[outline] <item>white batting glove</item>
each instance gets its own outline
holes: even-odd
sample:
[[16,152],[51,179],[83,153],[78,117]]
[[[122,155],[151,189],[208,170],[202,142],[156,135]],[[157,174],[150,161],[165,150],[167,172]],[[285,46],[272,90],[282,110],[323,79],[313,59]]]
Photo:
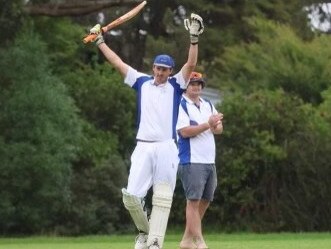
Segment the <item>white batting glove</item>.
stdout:
[[92,42],[95,42],[97,46],[98,45],[102,43],[104,43],[104,39],[102,33],[101,25],[100,24],[96,24],[93,28],[90,29],[90,34],[95,34],[97,35],[95,39],[92,40]]
[[184,22],[185,29],[189,31],[190,35],[191,44],[195,45],[196,44],[198,43],[199,37],[200,34],[203,33],[204,29],[203,20],[199,15],[192,13],[191,16],[190,21],[189,19],[185,19]]

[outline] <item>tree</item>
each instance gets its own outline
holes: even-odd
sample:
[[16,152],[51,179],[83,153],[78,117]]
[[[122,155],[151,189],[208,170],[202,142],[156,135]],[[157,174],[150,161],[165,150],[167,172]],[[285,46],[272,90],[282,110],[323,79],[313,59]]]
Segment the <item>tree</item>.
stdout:
[[1,45],[5,45],[11,41],[13,40],[16,35],[16,34],[20,32],[26,18],[27,17],[25,13],[22,8],[22,2],[24,1],[18,0],[8,1],[4,0],[0,0],[1,5],[0,14],[0,43]]
[[331,214],[329,199],[326,194],[331,188],[327,175],[331,174],[329,164],[330,157],[329,148],[330,134],[326,132],[330,127],[330,123],[311,106],[303,103],[303,101],[280,90],[276,91],[262,90],[246,95],[239,93],[225,96],[221,110],[225,114],[224,123],[225,128],[221,137],[217,138],[217,148],[218,187],[215,202],[211,211],[206,217],[206,223],[217,219],[222,224],[233,229],[245,229],[259,231],[326,231],[330,229],[328,222]]
[[330,62],[331,51],[329,47],[329,37],[323,36],[317,37],[311,41],[304,41],[297,36],[290,27],[283,25],[279,25],[273,22],[255,18],[250,20],[250,23],[255,30],[256,42],[229,47],[226,50],[223,56],[215,61],[215,68],[221,68],[216,75],[222,79],[222,85],[224,89],[228,88],[230,91],[239,89],[247,93],[260,89],[275,89],[282,88],[287,92],[298,96],[306,102],[318,104],[322,101],[321,93],[331,85],[329,68]]
[[[108,34],[105,42],[111,42],[113,47],[128,63],[139,69],[145,68],[143,57],[150,58],[149,51],[144,50],[151,45],[146,43],[146,39],[165,39],[166,42],[175,41],[176,45],[181,44],[180,49],[186,42],[187,38],[180,35],[186,32],[183,28],[183,19],[188,17],[191,12],[196,12],[204,18],[207,32],[202,36],[202,42],[209,45],[200,47],[202,62],[202,68],[208,75],[212,76],[214,72],[212,66],[215,58],[221,55],[225,46],[251,41],[255,34],[247,21],[250,17],[255,16],[291,25],[300,36],[310,38],[312,33],[308,24],[308,16],[309,8],[304,8],[314,3],[319,3],[319,0],[265,1],[230,1],[198,0],[193,2],[186,0],[179,3],[173,0],[167,1],[150,0],[142,12],[136,18],[116,29],[113,34]],[[31,0],[24,7],[25,13],[34,16],[46,15],[51,16],[70,16],[83,25],[90,26],[100,21],[97,17],[97,12],[102,12],[106,20],[101,24],[106,24],[109,20],[113,20],[137,4],[135,1],[128,0],[124,1],[92,1],[88,0],[80,1],[73,0],[64,2],[60,1],[56,2]],[[178,61],[186,61],[181,52]],[[176,51],[178,47],[173,47],[171,51]]]
[[121,6],[131,7],[137,4],[137,2],[133,0],[116,1],[108,0],[99,0],[95,1],[87,0],[83,1],[71,0],[63,2],[61,1],[55,1],[57,2],[49,1],[31,0],[24,6],[24,10],[27,14],[32,15],[41,15],[58,17],[63,16],[79,16],[84,15],[103,10],[104,9]]
[[0,233],[32,233],[51,228],[57,221],[57,217],[69,207],[70,199],[70,188],[71,164],[78,152],[78,146],[82,137],[82,122],[78,116],[78,111],[69,95],[65,86],[49,69],[49,60],[45,52],[45,46],[34,33],[22,33],[9,50],[1,50],[0,68],[3,76],[1,84],[1,92],[0,101],[1,107],[0,121],[1,125],[0,140],[1,145],[0,152],[0,175],[1,179],[0,194],[1,198],[0,211]]

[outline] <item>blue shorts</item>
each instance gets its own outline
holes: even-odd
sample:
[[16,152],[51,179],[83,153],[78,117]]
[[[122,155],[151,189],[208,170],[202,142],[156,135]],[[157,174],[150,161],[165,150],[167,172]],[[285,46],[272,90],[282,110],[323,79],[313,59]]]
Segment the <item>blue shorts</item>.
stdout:
[[217,185],[217,180],[216,169],[215,164],[205,164],[193,163],[191,164],[179,165],[178,174],[181,180],[186,198],[186,199],[191,200],[199,200],[203,199],[208,201],[212,201],[214,197],[214,193]]

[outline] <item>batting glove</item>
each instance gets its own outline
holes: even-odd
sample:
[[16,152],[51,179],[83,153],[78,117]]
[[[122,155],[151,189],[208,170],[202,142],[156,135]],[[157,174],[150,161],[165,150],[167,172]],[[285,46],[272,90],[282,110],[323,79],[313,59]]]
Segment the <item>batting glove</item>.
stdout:
[[199,15],[192,13],[191,16],[190,21],[189,19],[185,19],[184,22],[185,29],[188,30],[190,34],[190,38],[191,44],[195,45],[196,44],[198,43],[199,37],[200,34],[203,33],[204,29],[203,20]]
[[102,33],[101,25],[100,24],[96,24],[91,30],[90,28],[90,34],[94,34],[97,35],[95,39],[92,40],[93,43],[94,41],[96,45],[98,45],[102,43],[104,43],[104,39]]

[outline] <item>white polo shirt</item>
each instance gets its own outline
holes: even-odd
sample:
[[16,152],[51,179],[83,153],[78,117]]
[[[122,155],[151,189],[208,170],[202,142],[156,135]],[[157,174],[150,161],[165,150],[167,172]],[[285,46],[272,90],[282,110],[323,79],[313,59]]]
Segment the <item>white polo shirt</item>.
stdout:
[[182,93],[186,87],[186,83],[184,79],[181,71],[168,79],[167,83],[158,85],[158,86],[154,84],[154,77],[137,71],[131,67],[129,67],[128,72],[124,80],[125,83],[137,91],[137,124],[138,130],[136,138],[140,140],[153,141],[163,141],[171,139],[176,139],[176,132],[175,128],[178,114],[178,109]]
[[[208,130],[205,131],[194,137],[184,138],[178,133],[179,135],[178,143],[179,151],[180,164],[196,163],[215,164],[215,142],[214,135],[209,128]],[[198,107],[187,97],[183,95],[179,109],[179,114],[177,123],[176,128],[177,131],[181,129],[192,125],[196,125],[208,122],[209,117],[213,114],[217,114],[218,113],[212,103],[201,98],[200,99],[200,107]]]

